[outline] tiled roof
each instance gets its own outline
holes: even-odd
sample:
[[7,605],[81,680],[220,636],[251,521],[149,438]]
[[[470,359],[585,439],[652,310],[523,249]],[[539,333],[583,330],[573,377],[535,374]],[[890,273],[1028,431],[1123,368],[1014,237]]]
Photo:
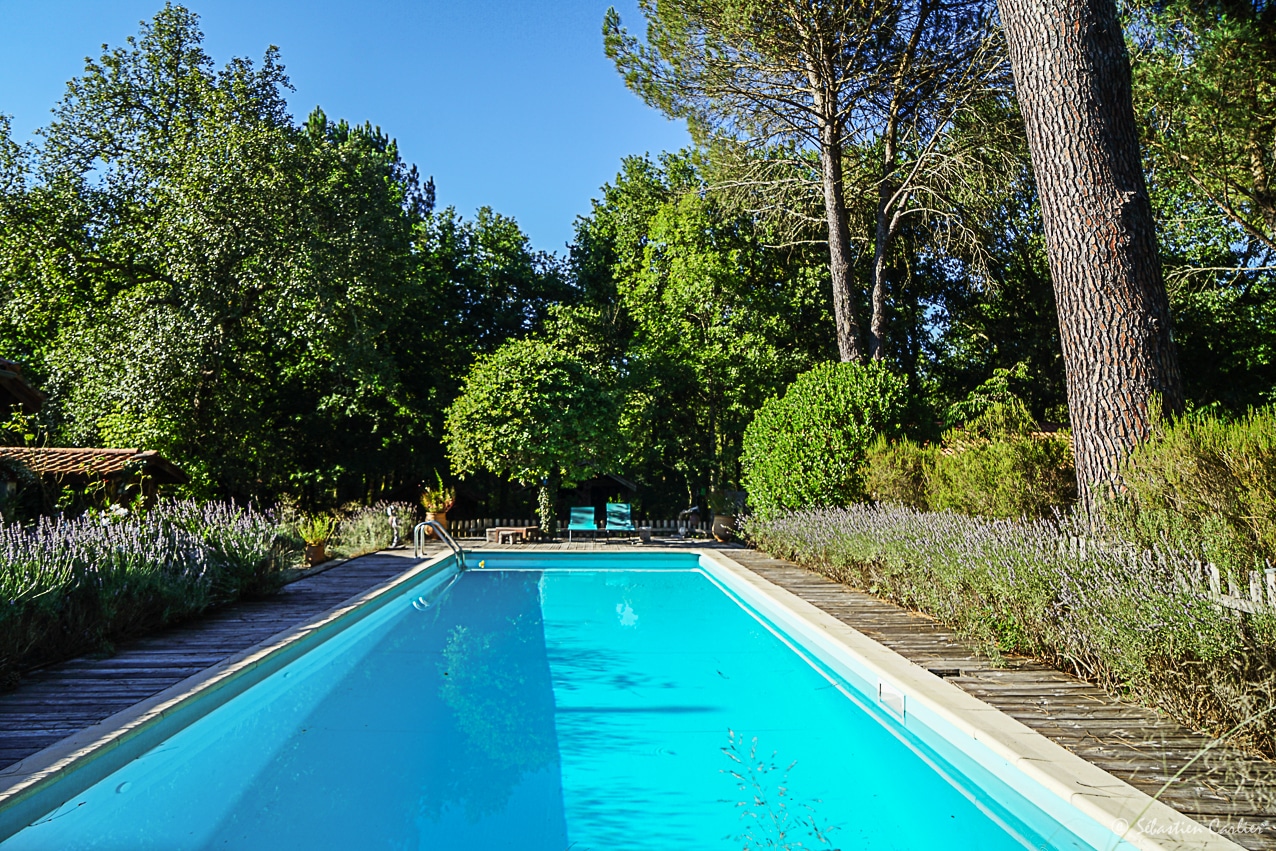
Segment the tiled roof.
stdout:
[[37,474],[45,475],[101,478],[141,469],[157,483],[186,483],[189,479],[181,470],[154,451],[142,451],[132,448],[121,449],[111,448],[0,447],[0,458],[14,459]]
[[44,394],[29,385],[22,374],[22,367],[17,363],[0,358],[0,414],[5,409],[17,405],[23,407],[28,413],[34,413],[39,410],[45,398]]

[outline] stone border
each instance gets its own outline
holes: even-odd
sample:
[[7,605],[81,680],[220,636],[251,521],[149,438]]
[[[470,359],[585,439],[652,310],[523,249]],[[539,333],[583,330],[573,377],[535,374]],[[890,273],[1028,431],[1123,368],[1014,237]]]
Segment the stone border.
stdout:
[[[1009,716],[868,637],[809,602],[732,561],[726,552],[700,549],[699,554],[727,575],[716,577],[746,601],[764,603],[758,608],[767,617],[778,617],[779,625],[824,653],[867,682],[878,684],[880,704],[904,718],[905,726],[918,725],[932,735],[938,735],[979,762],[989,764],[987,756],[1018,771],[1033,784],[1110,831],[1107,847],[1116,847],[1119,838],[1144,851],[1236,851],[1238,845],[1071,752]],[[1048,812],[1059,810],[1048,801],[1034,801]]]
[[[400,590],[429,576],[444,577],[454,557],[447,552],[416,564],[405,572],[328,610],[306,623],[289,628],[71,736],[0,771],[0,843],[134,759],[344,629],[384,607]],[[68,775],[76,775],[68,786]]]

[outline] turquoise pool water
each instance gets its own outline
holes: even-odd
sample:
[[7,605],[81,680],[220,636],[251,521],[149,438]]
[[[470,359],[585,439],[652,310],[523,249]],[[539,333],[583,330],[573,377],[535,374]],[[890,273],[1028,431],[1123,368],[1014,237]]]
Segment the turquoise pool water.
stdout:
[[183,730],[3,843],[0,849],[344,848],[517,849],[521,851],[773,847],[863,849],[1057,849],[1090,847],[994,781],[970,779],[815,662],[798,654],[761,617],[696,568],[696,556],[613,560],[532,561],[493,555],[430,598],[403,596]]

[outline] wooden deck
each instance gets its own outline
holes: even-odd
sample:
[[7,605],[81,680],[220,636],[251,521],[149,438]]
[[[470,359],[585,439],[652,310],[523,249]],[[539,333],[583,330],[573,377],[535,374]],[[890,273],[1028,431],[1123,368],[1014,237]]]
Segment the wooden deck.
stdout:
[[110,658],[81,657],[26,674],[17,690],[0,695],[0,770],[76,732],[98,722],[288,628],[298,625],[397,575],[419,562],[409,550],[394,550],[353,559],[287,585],[275,597],[232,604],[203,617],[119,646]]
[[[1276,850],[1276,764],[1214,747],[1210,740],[1145,709],[1120,703],[1093,686],[1027,659],[1009,658],[1000,667],[974,651],[936,622],[782,561],[751,550],[717,545],[724,555],[807,600],[856,629],[1001,710],[1082,757],[1205,824],[1224,831],[1244,848]],[[19,689],[0,696],[0,768],[6,767],[283,630],[306,621],[415,565],[411,552],[399,550],[361,557],[291,584],[273,599],[236,603],[204,618],[122,645],[110,659],[80,658],[28,674]],[[488,549],[625,550],[629,547],[615,540],[531,545],[497,545],[466,541],[466,546]],[[663,542],[666,547],[707,546],[705,541]]]

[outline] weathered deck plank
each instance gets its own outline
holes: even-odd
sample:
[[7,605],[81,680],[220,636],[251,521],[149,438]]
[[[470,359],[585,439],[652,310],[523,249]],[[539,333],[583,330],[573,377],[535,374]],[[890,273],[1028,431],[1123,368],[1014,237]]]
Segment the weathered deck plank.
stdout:
[[834,616],[861,632],[926,668],[957,669],[959,675],[946,677],[952,683],[1105,770],[1206,825],[1227,833],[1232,840],[1249,849],[1276,849],[1276,763],[1231,751],[1147,708],[1122,703],[1096,687],[1033,660],[1007,657],[1001,666],[971,650],[957,635],[928,617],[901,608],[797,566],[752,550],[733,549],[723,554]]

